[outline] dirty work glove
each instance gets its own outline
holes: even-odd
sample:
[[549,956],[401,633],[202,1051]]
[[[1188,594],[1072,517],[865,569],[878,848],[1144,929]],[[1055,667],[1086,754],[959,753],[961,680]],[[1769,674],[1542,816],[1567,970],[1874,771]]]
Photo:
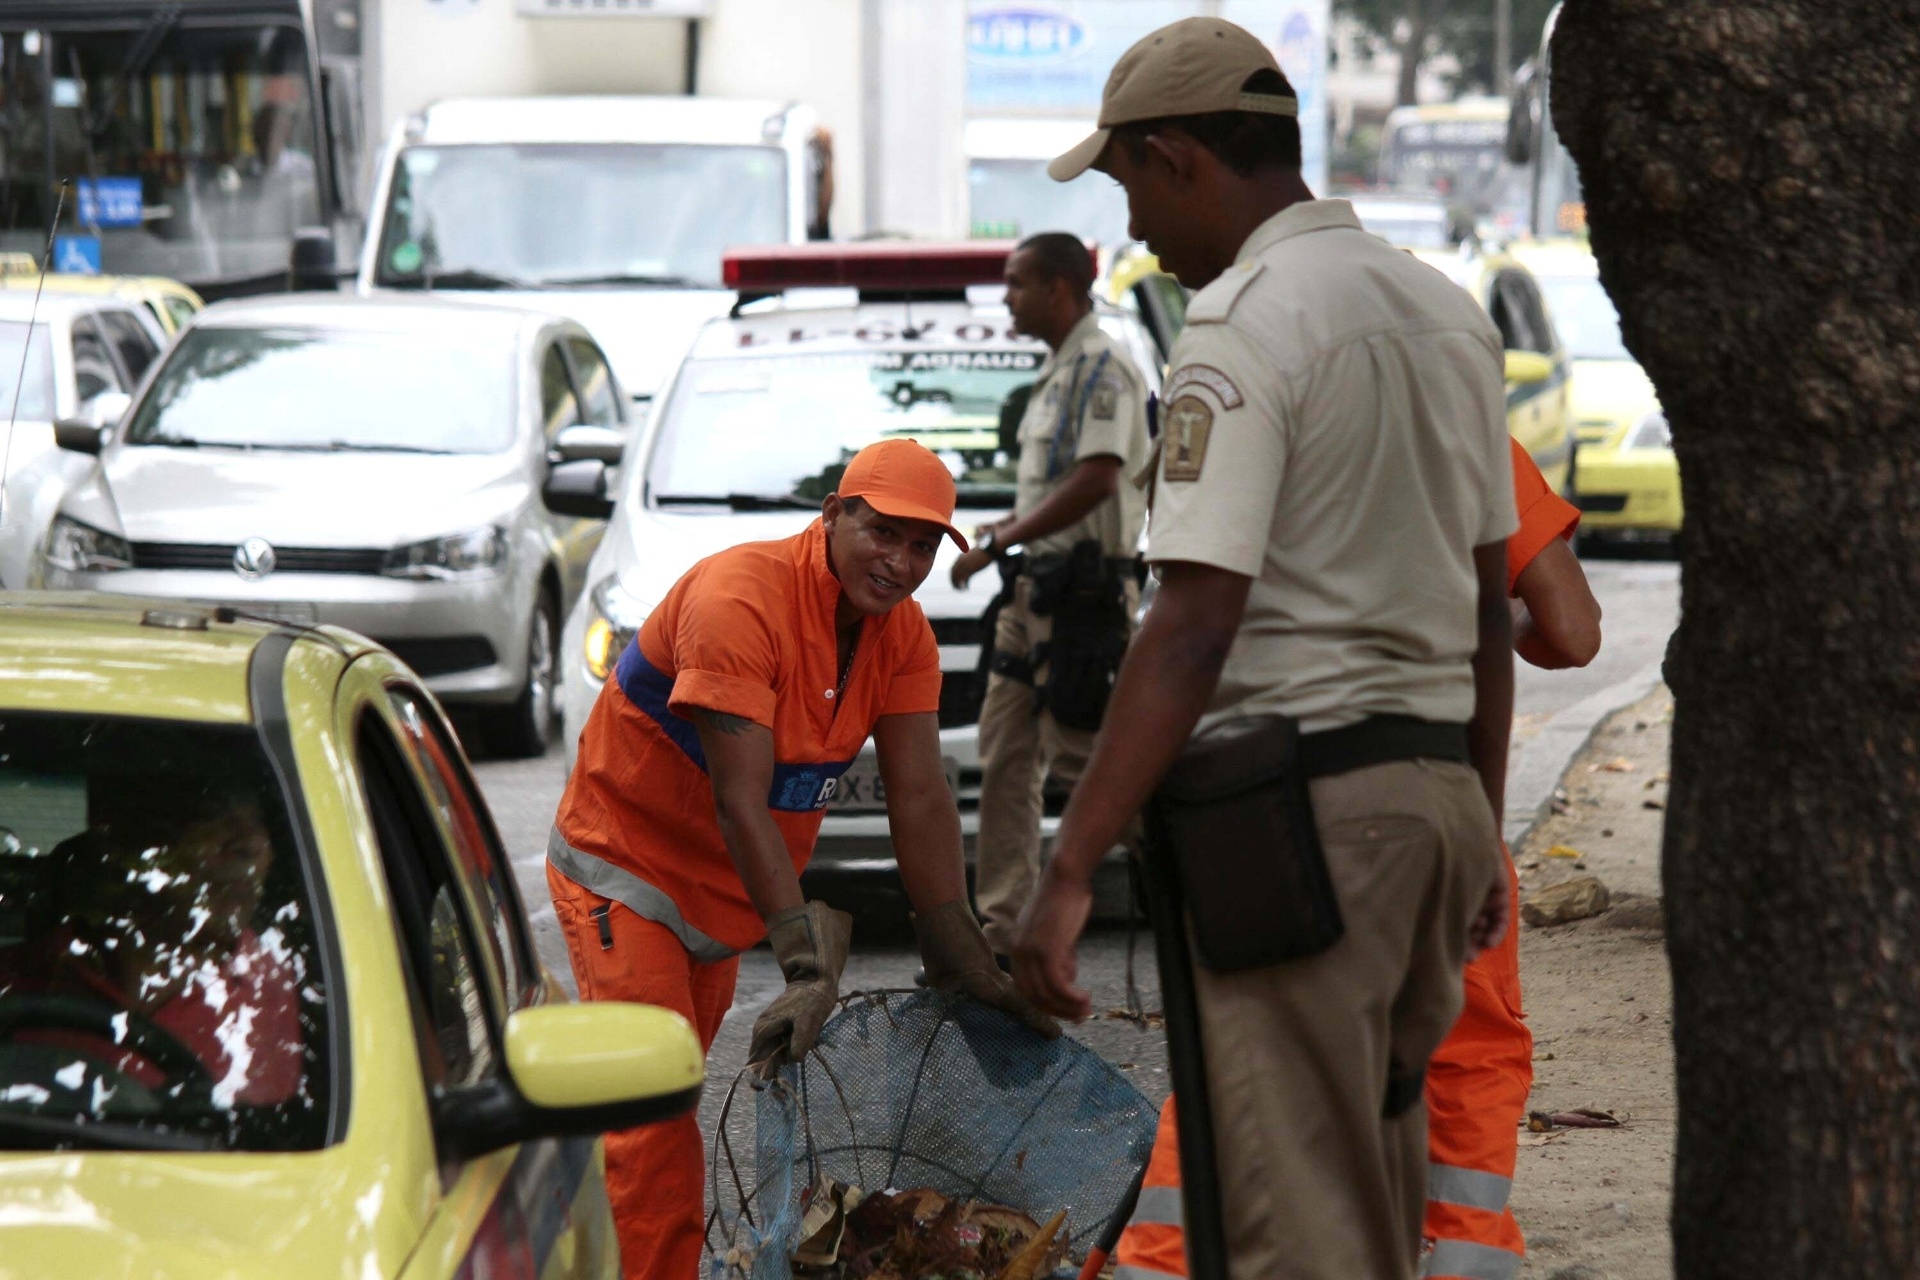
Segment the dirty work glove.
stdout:
[[969,906],[962,898],[913,918],[928,987],[956,992],[1010,1014],[1047,1039],[1059,1038],[1061,1029],[1057,1021],[1035,1009],[1019,991],[1011,977],[999,969],[990,946]]
[[839,983],[849,950],[853,917],[817,901],[779,913],[768,922],[768,939],[788,984],[784,992],[769,1004],[754,1025],[748,1063],[770,1076],[783,1063],[800,1060],[814,1045],[837,1000]]

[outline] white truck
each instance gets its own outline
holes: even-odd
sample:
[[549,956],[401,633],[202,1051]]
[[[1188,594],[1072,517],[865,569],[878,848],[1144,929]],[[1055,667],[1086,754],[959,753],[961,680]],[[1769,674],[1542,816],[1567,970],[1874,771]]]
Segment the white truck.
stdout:
[[381,157],[357,283],[359,291],[472,292],[569,316],[593,331],[627,394],[644,403],[678,362],[703,322],[727,312],[735,296],[720,283],[721,253],[730,246],[804,241],[821,226],[830,179],[811,109],[792,103],[665,96],[541,96],[452,99],[433,105],[399,125]]

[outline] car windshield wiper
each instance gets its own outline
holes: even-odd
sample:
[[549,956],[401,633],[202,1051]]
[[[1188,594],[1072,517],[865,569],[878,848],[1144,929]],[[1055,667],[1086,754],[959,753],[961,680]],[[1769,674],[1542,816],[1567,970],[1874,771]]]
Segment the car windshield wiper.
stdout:
[[202,448],[202,442],[195,438],[163,436],[149,436],[142,438],[129,438],[126,443],[133,446],[147,446],[173,448]]
[[416,276],[382,280],[382,284],[388,287],[401,288],[464,290],[479,290],[528,289],[536,287],[528,282],[511,276],[472,268],[461,268],[449,270],[427,270]]
[[723,495],[670,494],[657,496],[655,500],[658,505],[725,505],[736,511],[751,511],[785,509],[817,511],[821,503],[797,494],[758,494],[737,492]]
[[325,442],[255,442],[226,444],[221,447],[241,448],[246,450],[326,453],[357,452],[395,453],[429,455],[451,455],[453,450],[411,445],[380,443],[363,443],[337,439]]
[[103,1150],[176,1151],[205,1151],[214,1149],[215,1140],[207,1134],[154,1128],[142,1125],[109,1121],[84,1121],[44,1116],[13,1114],[0,1109],[0,1146],[20,1150],[52,1150],[72,1146]]
[[568,277],[547,277],[536,281],[537,287],[556,288],[607,285],[630,285],[650,287],[710,289],[717,290],[724,287],[712,281],[705,281],[678,274],[620,273],[616,272]]

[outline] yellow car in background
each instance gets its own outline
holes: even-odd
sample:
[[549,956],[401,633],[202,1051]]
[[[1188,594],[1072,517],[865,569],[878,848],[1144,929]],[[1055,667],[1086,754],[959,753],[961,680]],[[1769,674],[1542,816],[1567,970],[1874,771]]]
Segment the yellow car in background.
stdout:
[[1501,251],[1481,251],[1470,244],[1457,251],[1409,250],[1465,289],[1484,307],[1500,332],[1506,354],[1508,432],[1527,450],[1550,487],[1563,494],[1571,494],[1575,450],[1574,419],[1568,389],[1570,360],[1542,299],[1539,287],[1523,263]]
[[1531,269],[1572,359],[1572,399],[1578,447],[1574,492],[1582,513],[1582,536],[1661,537],[1679,533],[1683,512],[1679,472],[1666,420],[1650,380],[1623,345],[1616,310],[1597,276],[1597,265],[1586,243],[1575,238],[1520,242],[1510,247],[1511,256]]
[[616,1277],[620,1271],[597,1134],[687,1112],[704,1078],[701,1048],[686,1021],[667,1010],[620,1003],[573,1004],[539,963],[509,864],[459,745],[430,694],[392,655],[350,632],[240,619],[226,609],[75,594],[0,594],[0,1205],[0,1274],[43,1278],[119,1276],[377,1277],[438,1280],[459,1276]]
[[205,305],[203,299],[190,287],[165,277],[97,275],[70,273],[48,273],[42,286],[37,262],[27,253],[0,254],[0,290],[33,292],[37,289],[67,295],[108,296],[139,305],[155,324],[164,348]]

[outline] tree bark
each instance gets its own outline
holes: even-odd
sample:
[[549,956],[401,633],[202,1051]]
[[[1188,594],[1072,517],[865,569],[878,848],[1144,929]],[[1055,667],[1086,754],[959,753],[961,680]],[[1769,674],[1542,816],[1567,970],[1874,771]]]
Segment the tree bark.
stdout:
[[1413,105],[1417,103],[1417,77],[1426,52],[1430,23],[1430,10],[1444,0],[1407,0],[1406,11],[1408,34],[1399,51],[1400,59],[1396,96],[1396,105]]
[[1552,41],[1552,114],[1583,175],[1592,243],[1629,347],[1646,368],[1668,413],[1684,480],[1683,618],[1667,662],[1676,702],[1663,874],[1673,983],[1679,1118],[1672,1216],[1678,1277],[1909,1277],[1920,1275],[1920,319],[1920,0],[1567,0]]

